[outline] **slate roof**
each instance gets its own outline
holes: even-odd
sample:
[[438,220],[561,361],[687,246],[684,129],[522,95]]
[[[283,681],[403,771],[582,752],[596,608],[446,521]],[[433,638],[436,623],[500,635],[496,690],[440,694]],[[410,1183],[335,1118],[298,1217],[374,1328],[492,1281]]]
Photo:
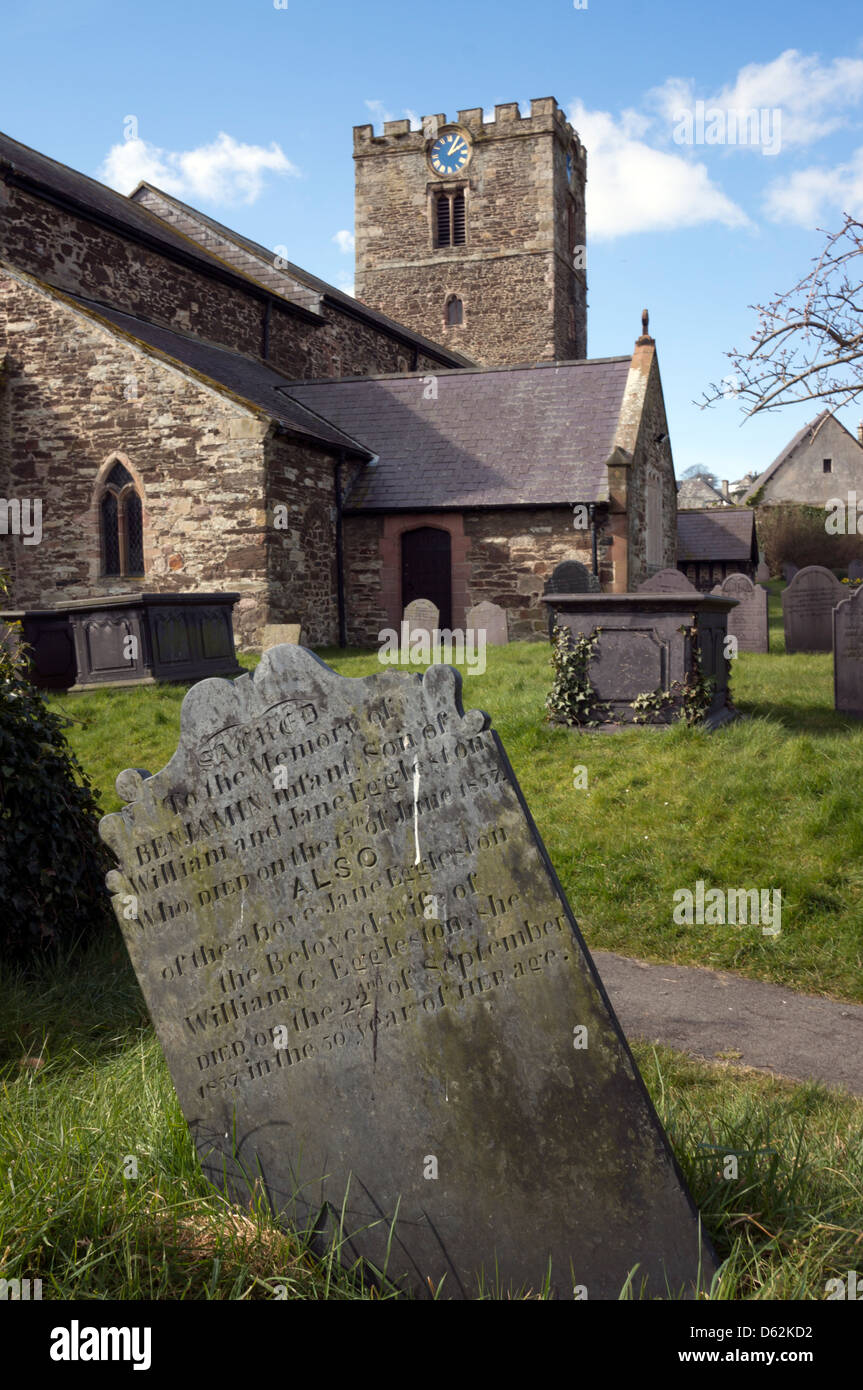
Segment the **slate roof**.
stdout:
[[702,507],[710,505],[723,505],[727,502],[721,491],[715,488],[704,478],[700,476],[683,479],[678,487],[677,500],[678,508],[687,509]]
[[[106,321],[123,332],[153,348],[263,410],[302,438],[314,442],[341,448],[366,459],[370,453],[327,422],[316,417],[283,392],[287,377],[268,365],[233,352],[223,347],[174,331],[77,296],[59,295],[93,317]],[[49,286],[43,286],[49,293],[59,294]]]
[[[422,351],[452,365],[474,365],[472,359],[427,338],[289,261],[285,260],[283,268],[274,272],[284,279],[289,294],[292,280],[307,293],[299,301],[314,309],[321,298],[354,315],[365,319],[406,342],[413,343]],[[134,201],[142,190],[151,190],[167,202],[173,204],[190,218],[203,224],[217,234],[233,242],[259,261],[269,274],[274,271],[273,251],[237,232],[154,185],[143,181],[129,197]]]
[[755,514],[750,508],[711,507],[704,510],[685,510],[678,513],[677,519],[678,563],[698,561],[751,561],[755,542]]
[[351,379],[334,382],[295,382],[285,389],[295,399],[374,452],[379,461],[365,467],[346,502],[346,510],[412,510],[601,502],[608,499],[607,459],[611,453],[631,360],[630,356],[589,361],[436,373],[437,399],[426,399],[426,375]]

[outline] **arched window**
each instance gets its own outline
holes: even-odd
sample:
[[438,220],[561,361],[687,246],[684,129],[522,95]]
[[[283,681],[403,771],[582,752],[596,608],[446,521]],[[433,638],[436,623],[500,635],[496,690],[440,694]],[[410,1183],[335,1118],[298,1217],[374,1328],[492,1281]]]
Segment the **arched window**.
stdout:
[[144,576],[143,521],[142,505],[134,480],[126,467],[118,460],[113,465],[103,483],[99,504],[102,575],[106,577]]
[[435,209],[435,243],[439,248],[466,244],[466,210],[464,190],[453,192],[444,192],[437,195]]
[[454,294],[450,294],[446,300],[445,313],[446,326],[455,326],[463,324],[463,301]]

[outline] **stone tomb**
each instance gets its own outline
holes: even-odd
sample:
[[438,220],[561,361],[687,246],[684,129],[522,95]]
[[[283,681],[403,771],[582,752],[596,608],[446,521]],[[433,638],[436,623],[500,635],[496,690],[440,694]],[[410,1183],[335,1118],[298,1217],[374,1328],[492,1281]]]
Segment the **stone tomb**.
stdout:
[[405,607],[403,613],[403,622],[408,623],[408,639],[417,631],[428,632],[431,636],[439,627],[439,609],[432,601],[425,599],[415,599]]
[[738,573],[727,576],[722,584],[714,587],[713,593],[724,595],[737,600],[737,606],[728,612],[728,633],[737,639],[739,651],[766,653],[769,649],[768,622],[768,592],[759,585],[755,586],[745,574]]
[[506,610],[500,606],[490,602],[482,602],[468,610],[466,617],[466,628],[475,631],[485,630],[486,642],[490,646],[507,645],[509,641]]
[[699,592],[679,569],[673,568],[666,568],[658,572],[637,586],[637,592],[654,593],[695,593]]
[[[553,1296],[616,1299],[631,1269],[654,1296],[693,1291],[699,1259],[699,1219],[501,745],[481,710],[462,711],[458,672],[438,665],[421,676],[395,672],[343,679],[303,648],[282,646],[267,652],[253,676],[198,683],[183,700],[179,749],[154,777],[131,769],[117,779],[126,807],[102,820],[101,833],[120,863],[107,877],[120,924],[206,1174],[241,1203],[258,1184],[281,1217],[315,1233],[316,1248],[324,1247],[343,1210],[343,1257],[383,1268],[393,1222],[387,1276],[422,1297],[441,1284],[444,1299],[540,1288],[549,1268]],[[701,1243],[702,1275],[711,1280],[716,1257]]]
[[833,611],[834,688],[835,710],[863,719],[863,603],[862,590],[858,587],[851,596],[839,603]]
[[833,637],[833,609],[847,595],[847,590],[829,569],[819,566],[809,566],[799,570],[782,593],[782,601],[786,651],[790,653],[802,651],[831,651]]

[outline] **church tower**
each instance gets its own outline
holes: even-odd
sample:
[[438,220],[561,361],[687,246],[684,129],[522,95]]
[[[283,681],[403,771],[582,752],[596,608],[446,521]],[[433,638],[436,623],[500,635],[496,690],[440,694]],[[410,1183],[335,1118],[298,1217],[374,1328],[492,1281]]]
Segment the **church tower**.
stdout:
[[424,117],[422,130],[412,131],[408,120],[387,121],[380,137],[369,124],[354,128],[356,267],[356,297],[416,331],[487,366],[586,357],[585,191],[587,154],[553,97],[531,101],[530,116],[521,116],[517,102],[495,106],[494,121],[484,122],[482,108],[463,110],[452,123],[443,115]]

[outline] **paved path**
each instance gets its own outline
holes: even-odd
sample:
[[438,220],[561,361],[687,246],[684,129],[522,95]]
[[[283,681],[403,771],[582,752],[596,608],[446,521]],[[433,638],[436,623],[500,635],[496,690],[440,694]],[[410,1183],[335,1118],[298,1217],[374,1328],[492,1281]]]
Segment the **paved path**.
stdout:
[[798,993],[787,988],[703,968],[652,964],[597,950],[592,956],[626,1035],[659,1043],[710,1061],[724,1056],[733,1063],[800,1080],[813,1079],[863,1095],[863,1006]]

